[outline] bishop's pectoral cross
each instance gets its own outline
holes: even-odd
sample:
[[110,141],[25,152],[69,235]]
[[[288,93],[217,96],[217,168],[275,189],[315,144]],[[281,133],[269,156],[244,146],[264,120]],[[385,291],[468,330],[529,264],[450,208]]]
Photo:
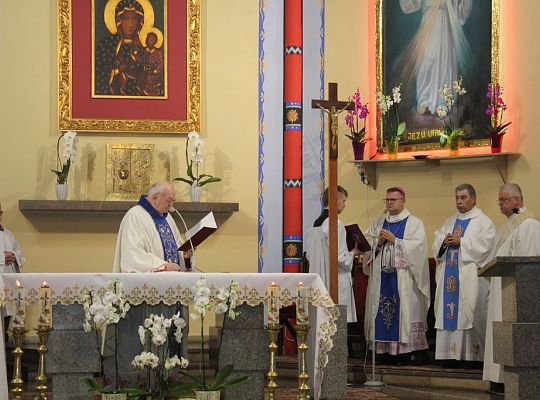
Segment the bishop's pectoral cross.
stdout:
[[337,177],[338,140],[337,136],[338,130],[338,116],[342,111],[354,109],[354,103],[343,101],[338,101],[338,90],[337,83],[328,83],[329,100],[312,99],[312,108],[319,108],[329,115],[328,144],[329,159],[328,164],[329,173],[328,183],[329,201],[328,205],[329,215],[329,248],[330,284],[329,291],[334,303],[338,305],[338,247],[337,224],[337,185],[338,187]]

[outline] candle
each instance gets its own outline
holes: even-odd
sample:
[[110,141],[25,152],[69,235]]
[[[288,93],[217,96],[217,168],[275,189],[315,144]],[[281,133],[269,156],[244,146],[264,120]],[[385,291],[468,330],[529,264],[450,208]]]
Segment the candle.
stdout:
[[16,279],[16,287],[14,291],[15,307],[15,313],[13,319],[13,327],[25,327],[25,291],[23,287],[20,282]]
[[278,285],[274,282],[268,287],[268,324],[279,324],[279,296],[280,290]]
[[304,282],[299,282],[297,286],[297,305],[296,309],[297,319],[297,324],[302,325],[307,325],[309,317],[309,297],[308,290],[303,283]]
[[52,290],[48,286],[47,282],[43,282],[41,286],[39,291],[40,295],[40,309],[41,311],[39,319],[39,325],[46,325],[50,327],[52,326]]

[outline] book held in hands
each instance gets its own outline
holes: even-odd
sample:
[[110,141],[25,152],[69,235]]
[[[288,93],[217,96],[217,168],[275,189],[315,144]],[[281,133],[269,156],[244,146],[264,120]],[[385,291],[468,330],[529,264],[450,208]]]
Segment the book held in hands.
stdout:
[[186,232],[186,241],[180,246],[178,250],[183,251],[191,250],[191,246],[196,247],[206,239],[210,235],[217,230],[217,225],[212,211],[204,217],[196,224]]

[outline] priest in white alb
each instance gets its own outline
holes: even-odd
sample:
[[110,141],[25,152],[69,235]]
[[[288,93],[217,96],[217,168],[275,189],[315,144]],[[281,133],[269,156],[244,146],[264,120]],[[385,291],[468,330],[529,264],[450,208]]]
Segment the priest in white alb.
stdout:
[[400,186],[387,189],[385,201],[386,211],[383,215],[374,221],[365,234],[372,247],[371,251],[364,253],[363,260],[364,273],[369,275],[365,319],[366,338],[371,341],[376,340],[376,353],[388,353],[392,355],[404,354],[427,349],[426,332],[427,328],[426,319],[430,301],[430,287],[426,236],[422,221],[409,213],[405,206],[405,192]]
[[[496,245],[492,253],[492,258],[500,256],[540,256],[540,222],[523,206],[523,197],[521,189],[516,183],[506,183],[500,187],[498,201],[500,210],[507,218],[497,237]],[[491,277],[489,292],[485,351],[484,362],[483,379],[498,383],[504,383],[503,375],[503,366],[493,362],[493,321],[502,321],[502,294],[500,277]]]
[[437,261],[436,274],[437,287],[434,308],[436,321],[435,326],[437,330],[435,359],[482,361],[484,349],[488,283],[486,279],[477,277],[477,270],[483,266],[489,258],[495,244],[496,230],[493,223],[476,205],[476,191],[471,184],[461,184],[455,188],[455,201],[458,212],[446,220],[440,229],[436,231],[433,246],[433,253]]
[[[122,220],[118,234],[113,271],[125,273],[152,273],[185,272],[190,270],[192,251],[184,253],[177,250],[182,243],[180,233],[170,213],[175,201],[175,190],[170,182],[157,182],[150,187],[148,194],[141,197],[137,205],[128,210]],[[118,325],[120,334],[118,350],[120,380],[129,383],[134,383],[138,373],[131,368],[131,360],[142,351],[142,346],[139,340],[138,328],[151,313],[160,314],[169,317],[178,311],[188,324],[187,308],[178,304],[174,306],[168,306],[161,304],[151,306],[144,303],[137,306],[132,306],[126,318],[120,321]],[[110,346],[105,346],[109,351],[105,353],[105,369],[109,376],[113,374],[110,361],[111,357]],[[182,356],[187,357],[187,345],[183,339],[182,349],[171,349],[176,353],[180,352]],[[107,340],[109,344],[113,339],[108,329]],[[188,328],[184,329],[184,338],[187,338]],[[150,275],[147,283],[150,287],[152,279]]]

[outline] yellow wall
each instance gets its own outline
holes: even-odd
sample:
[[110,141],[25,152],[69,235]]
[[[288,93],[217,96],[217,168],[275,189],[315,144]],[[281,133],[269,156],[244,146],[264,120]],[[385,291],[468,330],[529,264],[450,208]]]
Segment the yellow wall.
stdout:
[[[54,0],[27,0],[23,1],[0,1],[0,15],[4,16],[0,29],[0,121],[1,125],[0,164],[0,196],[5,212],[4,224],[15,232],[28,257],[27,272],[66,271],[110,271],[117,231],[121,216],[90,218],[64,215],[56,217],[36,216],[27,218],[18,211],[18,199],[54,199],[54,180],[50,169],[55,166],[56,120],[56,11]],[[199,251],[199,263],[209,271],[257,271],[257,136],[258,0],[205,0],[202,7],[203,69],[202,126],[208,172],[222,177],[224,182],[208,186],[204,200],[239,202],[241,207]],[[379,174],[379,189],[375,191],[361,184],[356,171],[348,161],[353,158],[349,142],[341,134],[340,182],[350,190],[349,205],[342,218],[347,221],[357,221],[365,227],[382,208],[385,187],[398,184],[406,188],[409,209],[424,220],[429,239],[445,217],[454,212],[453,187],[465,180],[475,185],[479,194],[479,206],[499,224],[502,220],[495,203],[501,181],[495,166],[487,162],[465,164],[448,163],[438,167],[428,167],[421,164],[397,164],[381,168]],[[504,85],[513,123],[511,131],[512,150],[523,154],[509,165],[509,179],[522,185],[528,207],[540,215],[536,172],[540,165],[540,142],[536,136],[537,93],[540,86],[539,65],[540,48],[533,43],[538,33],[536,16],[540,14],[540,3],[522,0],[505,1],[505,21],[502,32]],[[368,86],[368,0],[326,1],[326,80],[339,83],[340,98],[347,97],[358,85],[364,94]],[[186,138],[177,136],[80,134],[81,155],[69,179],[71,190],[70,199],[103,200],[105,192],[105,147],[107,143],[154,143],[156,150],[156,179],[167,179],[167,160],[170,156],[170,178],[184,174],[183,148]],[[186,187],[178,185],[178,199],[187,199]]]

